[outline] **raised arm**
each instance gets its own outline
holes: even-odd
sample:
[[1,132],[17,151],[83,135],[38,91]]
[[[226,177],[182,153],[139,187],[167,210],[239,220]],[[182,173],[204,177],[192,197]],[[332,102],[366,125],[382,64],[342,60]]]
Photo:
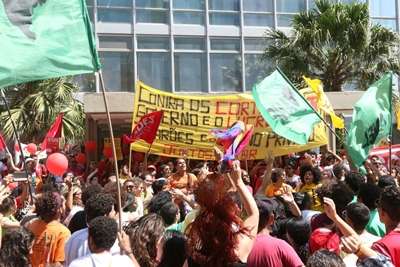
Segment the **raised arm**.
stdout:
[[271,176],[273,167],[274,157],[270,154],[268,154],[265,161],[266,161],[267,166],[266,167],[266,171],[264,176],[263,179],[261,187],[258,189],[257,194],[265,194],[265,191],[268,185],[269,185],[272,183]]

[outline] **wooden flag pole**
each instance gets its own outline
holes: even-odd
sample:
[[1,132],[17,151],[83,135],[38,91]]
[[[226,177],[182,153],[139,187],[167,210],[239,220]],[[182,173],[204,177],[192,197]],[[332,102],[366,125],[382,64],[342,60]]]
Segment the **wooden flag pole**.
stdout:
[[152,143],[151,143],[147,152],[146,151],[144,166],[145,164],[145,169],[147,170],[148,161],[148,157],[152,147]]
[[27,166],[25,158],[20,140],[20,138],[14,121],[12,118],[12,116],[8,102],[5,96],[4,91],[3,89],[0,89],[1,93],[1,96],[6,107],[13,129],[15,136],[17,140],[18,145],[20,149],[22,157],[22,160],[24,167],[25,174],[27,178],[28,186],[28,190],[30,197],[30,203],[32,206],[33,202],[33,195],[31,186],[30,179],[27,168]]
[[128,173],[131,174],[132,162],[132,155],[131,144],[129,144],[129,152],[128,161],[129,159],[128,166]]
[[122,232],[122,215],[121,194],[121,188],[120,183],[118,166],[116,150],[112,124],[111,120],[111,116],[109,110],[108,101],[106,95],[104,81],[103,76],[101,71],[99,71],[100,82],[101,86],[104,103],[107,116],[109,129],[110,133],[111,143],[112,146],[114,163],[115,173],[117,181],[117,190],[118,198],[117,202],[118,206],[119,224],[119,231]]

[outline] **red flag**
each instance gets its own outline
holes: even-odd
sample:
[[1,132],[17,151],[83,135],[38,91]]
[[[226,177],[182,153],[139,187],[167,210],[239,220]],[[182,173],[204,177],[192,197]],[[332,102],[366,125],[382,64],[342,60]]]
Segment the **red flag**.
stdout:
[[126,143],[132,143],[136,141],[137,140],[141,139],[145,141],[149,144],[153,143],[156,137],[157,131],[163,116],[163,111],[157,111],[145,115],[142,117],[133,130],[130,136],[124,135],[122,140]]
[[41,148],[41,150],[46,150],[48,143],[48,138],[61,138],[62,128],[63,113],[60,113],[56,118],[56,119],[52,126],[51,126],[44,139],[40,146]]
[[2,135],[0,133],[0,151],[3,151],[7,149],[7,146],[4,139]]

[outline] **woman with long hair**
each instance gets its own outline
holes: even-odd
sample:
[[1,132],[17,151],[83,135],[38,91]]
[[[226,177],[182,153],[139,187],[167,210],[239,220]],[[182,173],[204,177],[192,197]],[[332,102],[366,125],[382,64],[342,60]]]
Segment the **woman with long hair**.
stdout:
[[[241,263],[245,263],[250,252],[257,233],[257,229],[259,218],[259,213],[256,204],[252,195],[245,185],[241,177],[240,163],[235,161],[231,172],[223,175],[215,173],[208,175],[206,179],[202,181],[194,192],[196,201],[200,205],[200,209],[196,218],[188,227],[186,233],[188,237],[188,251],[189,257],[187,262],[187,266],[211,266],[215,267],[230,266],[240,266]],[[240,218],[241,210],[224,188],[225,179],[229,179],[234,188],[236,188],[247,215],[247,219],[243,220]]]
[[3,240],[2,246],[0,252],[0,267],[25,267],[29,266],[29,255],[33,244],[34,238],[33,233],[26,229],[21,227],[15,230],[10,230],[4,235]]

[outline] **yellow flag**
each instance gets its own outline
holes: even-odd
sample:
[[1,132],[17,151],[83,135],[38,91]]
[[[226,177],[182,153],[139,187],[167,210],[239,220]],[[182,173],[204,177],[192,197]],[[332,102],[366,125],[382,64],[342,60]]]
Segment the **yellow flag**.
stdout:
[[313,91],[316,94],[317,98],[317,104],[318,108],[322,110],[324,112],[330,115],[332,123],[335,128],[343,129],[344,127],[344,120],[336,115],[332,106],[329,100],[325,94],[324,94],[322,82],[318,79],[311,79],[304,76],[303,77],[303,78],[307,84]]

